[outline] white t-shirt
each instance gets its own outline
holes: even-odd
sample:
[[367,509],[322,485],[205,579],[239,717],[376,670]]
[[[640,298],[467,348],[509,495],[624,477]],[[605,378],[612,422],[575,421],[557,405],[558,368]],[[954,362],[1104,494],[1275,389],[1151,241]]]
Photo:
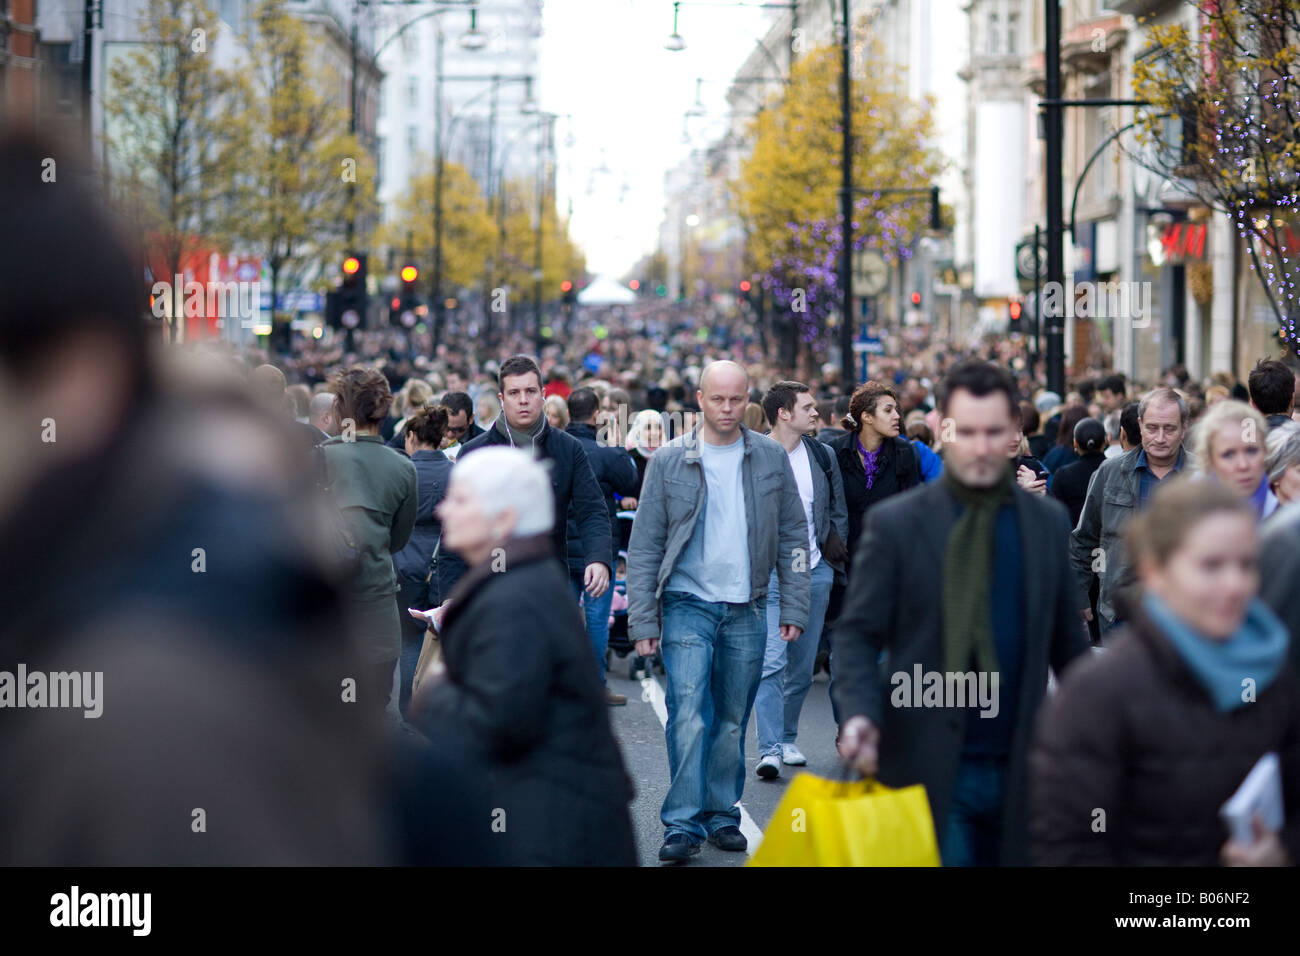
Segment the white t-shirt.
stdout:
[[788,454],[805,513],[810,549],[808,566],[809,570],[815,568],[821,560],[821,553],[818,546],[814,514],[814,485],[808,451],[802,439]]

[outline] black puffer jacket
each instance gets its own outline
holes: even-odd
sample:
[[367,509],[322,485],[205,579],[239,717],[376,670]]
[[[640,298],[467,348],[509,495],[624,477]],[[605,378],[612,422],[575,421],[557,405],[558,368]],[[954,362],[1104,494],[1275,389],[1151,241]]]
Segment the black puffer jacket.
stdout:
[[877,459],[877,469],[871,489],[867,488],[864,468],[856,450],[855,433],[847,433],[829,443],[840,466],[849,518],[849,538],[846,542],[850,559],[856,552],[856,544],[862,529],[866,510],[876,502],[921,484],[919,459],[916,450],[905,438],[895,437],[882,443]]
[[1165,866],[1216,866],[1228,833],[1217,813],[1262,755],[1275,750],[1281,759],[1286,826],[1281,837],[1293,860],[1300,860],[1300,697],[1290,665],[1251,703],[1225,714],[1219,712],[1173,646],[1144,613],[1138,612],[1102,654],[1068,671],[1058,693],[1046,709],[1031,760],[1031,827],[1035,862],[1047,865]]
[[454,590],[440,636],[447,678],[421,686],[411,704],[412,721],[427,733],[465,741],[492,766],[492,807],[484,809],[482,820],[500,820],[509,836],[502,844],[508,862],[524,865],[635,865],[635,852],[628,806],[632,796],[577,603],[568,599],[566,573],[554,557],[547,534],[509,541],[505,549],[504,572],[494,572],[487,562],[469,570]]

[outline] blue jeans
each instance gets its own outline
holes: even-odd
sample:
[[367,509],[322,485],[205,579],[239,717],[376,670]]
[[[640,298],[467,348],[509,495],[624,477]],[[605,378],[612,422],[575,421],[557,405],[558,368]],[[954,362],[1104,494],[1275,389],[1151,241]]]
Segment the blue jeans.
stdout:
[[1003,801],[1007,765],[1005,759],[963,757],[958,768],[942,846],[942,857],[945,867],[999,866],[1001,848]]
[[605,682],[607,666],[606,655],[609,636],[609,620],[615,583],[611,578],[609,585],[600,597],[594,598],[584,592],[583,576],[570,573],[571,587],[575,597],[584,611],[586,630],[594,652],[601,682]]
[[810,573],[811,585],[809,618],[807,627],[796,641],[787,644],[780,636],[780,599],[777,573],[773,571],[768,587],[766,611],[767,623],[766,647],[761,679],[756,695],[754,707],[756,717],[759,755],[780,754],[782,744],[795,744],[801,709],[812,682],[813,669],[834,576],[833,568],[823,559]]
[[660,815],[667,833],[681,832],[698,841],[724,827],[740,825],[738,806],[744,787],[744,729],[761,674],[766,632],[764,606],[759,599],[745,604],[709,603],[685,592],[665,591],[662,602],[662,653],[666,675],[667,742],[671,781]]

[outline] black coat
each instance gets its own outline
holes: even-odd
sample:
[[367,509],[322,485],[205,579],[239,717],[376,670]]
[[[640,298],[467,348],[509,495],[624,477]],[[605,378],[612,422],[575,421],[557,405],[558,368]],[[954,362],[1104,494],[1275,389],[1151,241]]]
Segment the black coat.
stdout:
[[856,434],[847,432],[830,443],[841,470],[849,521],[849,537],[846,543],[851,561],[856,552],[856,545],[862,530],[866,510],[883,499],[921,484],[920,466],[917,452],[908,440],[899,435],[882,443],[877,459],[877,470],[871,489],[867,490],[865,473],[855,445]]
[[[611,562],[616,560],[618,542],[620,538],[617,517],[618,507],[614,496],[631,496],[639,489],[640,481],[635,464],[627,451],[619,446],[603,446],[597,440],[597,428],[591,424],[573,423],[565,431],[579,440],[586,451],[594,474],[602,492],[609,515],[612,550],[610,556]],[[572,511],[568,517],[568,546],[567,561],[570,574],[581,576],[586,568],[578,524]]]
[[[1300,857],[1300,694],[1289,666],[1250,703],[1227,714],[1220,713],[1166,636],[1140,611],[1099,656],[1090,658],[1069,671],[1054,699],[1045,708],[1032,758],[1032,826],[1035,862],[1047,865],[1167,866],[1218,866],[1220,850],[1229,835],[1217,813],[1263,754],[1275,750],[1280,758],[1286,821],[1282,839],[1293,860]],[[1095,828],[1096,810],[1105,810],[1105,830]]]
[[[889,787],[925,784],[941,849],[967,725],[967,709],[889,706],[892,673],[945,671],[942,631],[942,573],[946,542],[958,515],[958,506],[942,482],[934,482],[880,504],[870,511],[854,559],[858,567],[870,561],[869,570],[853,574],[832,639],[835,673],[834,694],[842,722],[857,714],[869,717],[881,730],[878,779]],[[1089,646],[1079,613],[1068,553],[1069,530],[1064,508],[1057,502],[1016,488],[1014,494],[1021,544],[1026,646],[1023,650],[1021,685],[1005,785],[1001,863],[1021,866],[1027,859],[1027,759],[1036,714],[1045,694],[1049,667],[1058,674]]]
[[[536,443],[538,457],[545,462],[550,462],[550,473],[555,505],[555,520],[552,533],[554,553],[563,560],[568,553],[567,538],[568,517],[571,505],[581,537],[581,552],[584,564],[604,563],[613,571],[612,558],[615,549],[611,537],[610,520],[604,497],[583,444],[576,438],[545,423]],[[458,456],[458,460],[480,448],[497,446],[510,447],[510,442],[495,427],[465,444]]]
[[1105,460],[1105,456],[1101,451],[1094,454],[1084,455],[1078,460],[1064,466],[1054,473],[1051,481],[1050,494],[1065,503],[1070,515],[1071,528],[1076,527],[1083,509],[1091,477]]
[[422,730],[467,741],[487,760],[492,770],[491,807],[483,810],[484,827],[499,817],[506,828],[501,842],[510,863],[526,865],[635,865],[635,849],[628,806],[633,794],[610,723],[609,714],[581,614],[569,596],[565,572],[554,559],[547,535],[511,541],[505,549],[504,571],[494,572],[489,562],[469,570],[455,590],[440,633],[446,678],[422,685],[411,705],[411,720]]

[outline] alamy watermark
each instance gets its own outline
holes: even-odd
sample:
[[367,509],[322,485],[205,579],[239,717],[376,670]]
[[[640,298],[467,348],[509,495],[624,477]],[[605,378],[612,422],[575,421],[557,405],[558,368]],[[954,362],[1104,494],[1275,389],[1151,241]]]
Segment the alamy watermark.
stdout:
[[202,283],[195,281],[185,282],[183,275],[177,274],[172,282],[161,280],[154,283],[151,290],[152,299],[151,312],[158,319],[209,317],[227,319],[239,319],[242,328],[252,328],[257,324],[261,308],[261,281],[246,282],[240,281]]
[[981,718],[995,718],[1000,711],[999,696],[999,675],[997,671],[956,672],[923,671],[921,663],[915,663],[911,672],[897,671],[891,677],[890,682],[893,687],[890,697],[891,705],[898,708],[922,707],[933,708],[956,708],[979,707]]
[[1149,328],[1151,321],[1152,297],[1152,283],[1148,281],[1097,282],[1089,281],[1076,282],[1068,276],[1065,283],[1047,282],[1042,288],[1042,315],[1071,316],[1077,318],[1129,318],[1133,329]]
[[103,672],[53,672],[29,671],[24,663],[18,663],[16,672],[0,671],[0,708],[58,708],[83,709],[83,718],[92,719],[101,717],[103,706]]

